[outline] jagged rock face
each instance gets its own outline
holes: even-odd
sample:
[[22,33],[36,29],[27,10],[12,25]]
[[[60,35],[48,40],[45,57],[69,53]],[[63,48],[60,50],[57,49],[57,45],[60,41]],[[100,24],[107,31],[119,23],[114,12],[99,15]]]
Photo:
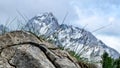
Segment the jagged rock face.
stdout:
[[[56,18],[54,17],[52,13],[47,13],[47,12],[43,14],[41,14],[32,18],[29,22],[29,23],[26,24],[24,29],[35,33],[38,35],[44,35],[48,36],[54,33],[54,31],[58,29],[59,25]],[[43,23],[40,23],[41,22]]]
[[73,61],[73,58],[65,51],[59,49],[53,45],[50,44],[50,46],[48,43],[42,42],[37,38],[33,35],[27,32],[19,31],[14,31],[16,32],[11,32],[4,35],[1,35],[0,38],[0,68],[80,68],[80,67],[74,59]]
[[[98,62],[102,60],[101,57],[101,55],[105,52],[106,52],[113,58],[118,58],[120,55],[117,51],[111,48],[106,45],[101,41],[97,39],[93,34],[92,36],[92,33],[81,28],[70,26],[63,24],[59,25],[56,19],[53,15],[54,14],[48,13],[44,13],[44,14],[37,16],[34,17],[30,20],[29,21],[26,26],[27,27],[31,26],[32,25],[37,25],[35,26],[34,27],[34,31],[37,31],[35,32],[39,34],[37,35],[42,35],[42,34],[49,39],[52,39],[56,45],[65,47],[65,49],[69,49],[75,51],[76,53],[77,54],[84,58],[86,60],[94,62]],[[42,24],[48,24],[46,25],[42,26],[44,25]],[[51,26],[48,25],[51,24]]]

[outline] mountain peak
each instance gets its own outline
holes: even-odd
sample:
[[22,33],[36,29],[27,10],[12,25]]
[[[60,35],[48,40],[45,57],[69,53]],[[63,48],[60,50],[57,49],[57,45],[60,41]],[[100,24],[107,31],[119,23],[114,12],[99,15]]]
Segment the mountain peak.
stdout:
[[46,13],[36,15],[33,19],[35,19],[39,21],[43,22],[47,24],[54,23],[58,24],[56,17],[54,16],[52,12],[44,12]]
[[[42,35],[46,34],[47,36],[53,34],[54,31],[58,29],[59,25],[57,20],[55,16],[50,12],[46,12],[42,14],[38,14],[38,15],[34,17],[30,20],[28,22],[25,26],[26,29],[29,30],[29,28],[33,28],[32,31],[33,32],[39,34],[37,35]],[[54,27],[53,28],[53,26],[54,26]]]

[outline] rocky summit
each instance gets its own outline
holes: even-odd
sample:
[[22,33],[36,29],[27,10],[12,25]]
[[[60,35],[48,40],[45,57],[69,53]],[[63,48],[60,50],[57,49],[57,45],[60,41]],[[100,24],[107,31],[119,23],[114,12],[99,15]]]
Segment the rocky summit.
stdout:
[[[3,35],[0,36],[0,68],[83,68],[79,65],[81,64],[78,64],[76,60],[69,55],[66,51],[60,49],[49,43],[40,41],[36,36],[28,32],[20,31],[12,31],[14,32],[7,33]],[[84,67],[84,68],[88,68],[86,67],[88,66]]]

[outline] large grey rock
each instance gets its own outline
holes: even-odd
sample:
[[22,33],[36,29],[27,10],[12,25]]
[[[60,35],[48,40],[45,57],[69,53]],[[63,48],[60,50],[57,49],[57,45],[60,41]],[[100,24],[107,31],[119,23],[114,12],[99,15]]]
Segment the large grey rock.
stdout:
[[0,36],[0,68],[80,68],[80,67],[77,63],[77,61],[72,58],[66,51],[61,50],[53,45],[46,42],[47,43],[43,42],[42,42],[36,37],[32,34],[28,32],[20,31],[14,31],[16,32],[11,32]]

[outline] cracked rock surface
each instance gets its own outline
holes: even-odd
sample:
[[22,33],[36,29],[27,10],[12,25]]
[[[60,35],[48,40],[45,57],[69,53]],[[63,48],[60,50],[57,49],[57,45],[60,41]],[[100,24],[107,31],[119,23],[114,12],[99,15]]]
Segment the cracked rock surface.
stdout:
[[20,31],[13,31],[15,32],[11,32],[0,36],[0,68],[81,68],[73,58],[65,51],[61,50],[53,45],[52,45],[48,43],[42,42],[36,37],[32,34],[28,32]]

